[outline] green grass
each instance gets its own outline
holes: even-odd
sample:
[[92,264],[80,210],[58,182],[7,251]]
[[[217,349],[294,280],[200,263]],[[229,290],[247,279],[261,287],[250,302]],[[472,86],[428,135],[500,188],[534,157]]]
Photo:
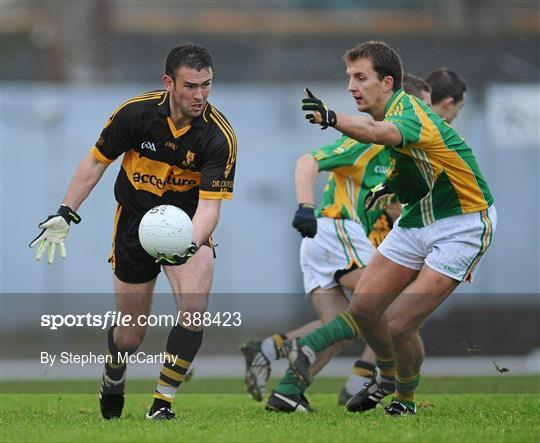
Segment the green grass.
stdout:
[[[399,417],[388,417],[379,409],[362,414],[351,414],[336,405],[337,394],[322,394],[317,392],[337,392],[344,382],[340,379],[318,379],[309,397],[315,412],[311,414],[285,414],[269,413],[264,410],[264,403],[256,403],[244,394],[232,393],[227,394],[210,392],[237,392],[243,388],[239,380],[194,380],[187,385],[184,393],[177,398],[175,408],[177,419],[170,422],[149,422],[143,417],[151,401],[150,394],[128,394],[122,420],[102,421],[95,394],[21,394],[24,383],[3,383],[0,409],[2,441],[64,441],[68,442],[103,441],[123,442],[128,441],[184,441],[227,442],[231,441],[284,442],[350,442],[376,441],[401,442],[478,441],[501,442],[511,441],[520,442],[535,441],[539,431],[540,400],[538,395],[539,377],[507,377],[426,379],[422,391],[418,396],[419,408],[417,416]],[[466,392],[481,383],[485,392],[490,385],[493,392],[501,391],[497,386],[505,386],[506,394],[452,394],[447,392]],[[95,382],[70,382],[64,385],[63,392],[74,392],[97,386]],[[144,387],[152,388],[153,382],[131,382],[131,391],[139,391]],[[48,392],[53,392],[61,386],[52,382]],[[48,383],[41,382],[43,389]]]

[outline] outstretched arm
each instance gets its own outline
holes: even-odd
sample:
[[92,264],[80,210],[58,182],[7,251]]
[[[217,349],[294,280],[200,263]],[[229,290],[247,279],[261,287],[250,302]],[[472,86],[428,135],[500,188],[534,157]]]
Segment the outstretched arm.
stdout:
[[354,139],[364,143],[374,143],[389,146],[399,146],[402,142],[402,135],[396,126],[392,123],[381,121],[375,121],[370,117],[362,115],[349,115],[340,113],[336,113],[336,120],[335,129]]
[[399,146],[402,142],[402,136],[399,130],[394,124],[383,121],[376,121],[370,117],[362,115],[350,115],[336,112],[330,109],[324,101],[314,96],[308,88],[305,88],[306,97],[302,99],[302,110],[311,112],[305,116],[312,124],[320,124],[323,130],[329,127],[333,127],[351,138],[364,143],[375,143],[390,146]]
[[58,248],[61,256],[64,260],[67,256],[67,252],[64,241],[69,232],[70,222],[79,223],[81,219],[76,211],[89,194],[102,175],[108,165],[97,161],[90,152],[80,163],[71,181],[62,205],[59,209],[56,214],[48,216],[49,217],[37,226],[41,231],[35,239],[30,243],[30,247],[39,246],[35,256],[38,261],[47,251],[48,263],[53,264],[56,250]]

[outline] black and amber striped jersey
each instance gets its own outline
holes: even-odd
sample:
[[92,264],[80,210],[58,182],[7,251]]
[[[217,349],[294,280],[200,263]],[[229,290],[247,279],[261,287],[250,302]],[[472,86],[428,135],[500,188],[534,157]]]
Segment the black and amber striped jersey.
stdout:
[[234,131],[224,116],[208,102],[201,115],[184,128],[176,129],[170,116],[169,95],[165,90],[147,93],[130,99],[117,108],[106,123],[99,139],[91,152],[98,161],[108,164],[123,154],[123,160],[115,185],[115,196],[118,203],[128,211],[141,216],[152,207],[162,204],[170,204],[182,208],[190,217],[194,215],[199,199],[232,199],[237,145]]

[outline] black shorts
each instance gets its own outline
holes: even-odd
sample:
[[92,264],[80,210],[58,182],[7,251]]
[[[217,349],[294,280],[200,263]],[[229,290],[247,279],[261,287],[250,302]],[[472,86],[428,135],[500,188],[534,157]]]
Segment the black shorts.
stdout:
[[[140,283],[145,283],[153,280],[157,277],[161,270],[161,266],[155,262],[155,258],[148,254],[141,246],[138,235],[138,229],[142,217],[133,214],[126,211],[119,203],[117,206],[113,229],[112,250],[108,261],[111,263],[114,274],[122,282],[135,284]],[[204,245],[214,248],[211,238]]]

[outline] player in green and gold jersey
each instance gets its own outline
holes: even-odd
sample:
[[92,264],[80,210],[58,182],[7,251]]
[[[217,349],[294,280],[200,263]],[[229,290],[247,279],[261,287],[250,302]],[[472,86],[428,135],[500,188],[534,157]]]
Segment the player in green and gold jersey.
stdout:
[[[264,393],[272,362],[279,358],[281,345],[285,338],[301,337],[332,318],[348,306],[347,296],[354,289],[364,268],[378,246],[391,229],[394,220],[400,214],[400,204],[396,203],[368,213],[364,207],[364,201],[371,188],[385,180],[389,164],[389,153],[382,145],[360,143],[344,135],[334,143],[306,154],[298,160],[295,177],[299,207],[292,224],[304,236],[300,252],[300,261],[303,274],[305,291],[321,321],[312,322],[286,334],[276,334],[262,341],[248,340],[240,347],[246,359],[246,387],[253,398],[260,401]],[[309,410],[309,405],[290,370],[269,398],[267,408],[272,410],[287,411]],[[350,397],[361,389],[374,375],[374,355],[370,348],[366,347],[360,359],[355,362],[353,371],[340,395],[340,403],[344,404]],[[406,76],[405,86],[408,92],[430,103],[430,87],[425,81],[413,76]],[[319,372],[335,353],[347,346],[351,342],[344,341],[321,354],[311,369],[315,373]],[[318,172],[330,171],[320,204],[316,211],[313,191]]]
[[342,340],[363,336],[376,354],[378,374],[364,390],[350,399],[347,405],[350,411],[362,411],[373,408],[384,396],[394,393],[393,401],[385,410],[390,415],[414,414],[416,410],[414,394],[420,379],[420,368],[425,355],[418,331],[425,320],[453,291],[463,281],[470,281],[479,262],[491,242],[496,223],[496,213],[491,194],[470,148],[462,137],[445,121],[419,100],[405,93],[402,88],[402,66],[398,54],[384,43],[369,41],[361,44],[345,53],[350,90],[359,110],[372,116],[338,114],[307,90],[308,97],[303,99],[302,109],[311,112],[305,117],[324,128],[331,126],[360,142],[385,144],[391,155],[391,166],[387,176],[387,185],[403,205],[402,216],[378,249],[357,285],[348,310],[336,316],[333,320],[300,339],[286,340],[283,346],[294,372],[307,386],[311,380],[309,368],[318,353]]

